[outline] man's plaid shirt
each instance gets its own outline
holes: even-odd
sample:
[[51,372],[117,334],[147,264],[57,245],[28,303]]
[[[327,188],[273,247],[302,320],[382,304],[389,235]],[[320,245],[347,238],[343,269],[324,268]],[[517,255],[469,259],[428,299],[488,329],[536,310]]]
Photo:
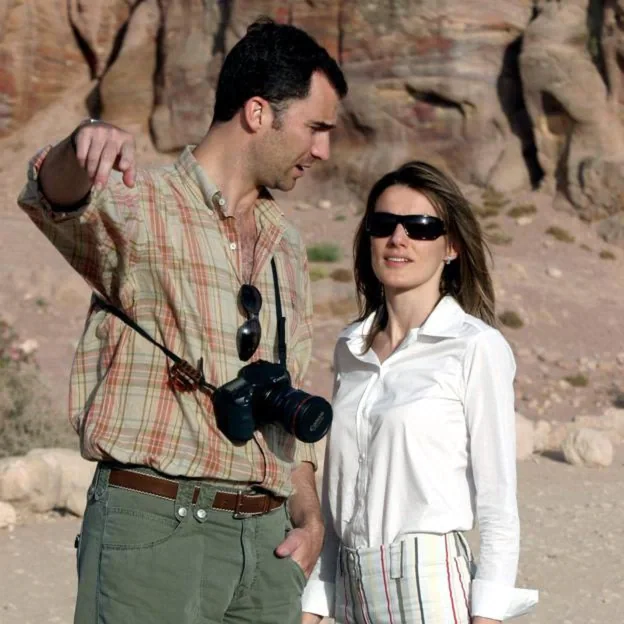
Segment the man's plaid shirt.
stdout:
[[[173,166],[139,172],[134,189],[112,180],[102,192],[92,194],[86,206],[73,213],[54,213],[39,190],[38,171],[50,148],[40,151],[30,164],[28,181],[18,200],[21,207],[92,288],[120,308],[156,340],[194,365],[203,356],[206,380],[217,387],[234,378],[243,364],[237,356],[236,332],[246,318],[236,303],[243,280],[240,247],[234,216],[228,216],[227,206],[187,147]],[[74,360],[70,388],[70,419],[81,439],[82,454],[87,458],[148,466],[169,475],[256,484],[282,496],[291,493],[291,467],[302,460],[317,464],[313,447],[297,441],[278,425],[263,425],[246,445],[232,445],[217,428],[210,397],[198,392],[178,392],[171,388],[168,372],[171,364],[158,349],[113,315],[92,305]],[[258,233],[252,282],[260,291],[264,300],[260,315],[262,342],[253,358],[277,362],[276,313],[271,257],[276,260],[288,346],[288,366],[295,386],[300,386],[310,360],[312,308],[305,246],[268,194],[257,201],[255,215]]]

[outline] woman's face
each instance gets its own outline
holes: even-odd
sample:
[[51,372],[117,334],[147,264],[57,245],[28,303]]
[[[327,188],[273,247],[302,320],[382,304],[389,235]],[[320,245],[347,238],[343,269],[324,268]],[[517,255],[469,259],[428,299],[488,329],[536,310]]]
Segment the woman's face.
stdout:
[[[371,237],[371,245],[372,267],[376,276],[384,286],[386,293],[391,291],[400,292],[424,287],[428,291],[438,293],[446,256],[455,258],[456,254],[445,235],[433,240],[415,240],[408,237],[403,225],[398,223],[392,234],[386,237]],[[385,212],[400,215],[423,215],[438,216],[434,207],[425,195],[408,187],[396,185],[388,188],[379,196],[374,212]]]

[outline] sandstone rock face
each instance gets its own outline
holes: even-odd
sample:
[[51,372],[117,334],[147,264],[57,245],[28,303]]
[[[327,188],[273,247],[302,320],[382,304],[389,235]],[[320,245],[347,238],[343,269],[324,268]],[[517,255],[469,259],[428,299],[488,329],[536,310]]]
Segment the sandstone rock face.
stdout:
[[183,0],[0,0],[0,137],[15,131],[35,113],[78,82],[96,78],[96,85],[87,104],[92,114],[140,133],[150,131],[157,147],[166,152],[200,140],[210,124],[216,79],[224,56],[244,33],[248,24],[261,13],[302,27],[324,44],[343,66],[350,84],[350,97],[345,101],[329,172],[337,173],[357,188],[367,189],[371,179],[407,158],[423,158],[451,169],[462,180],[508,192],[540,184],[553,192],[562,208],[574,209],[586,220],[612,219],[603,229],[610,241],[624,235],[619,223],[624,187],[624,149],[622,71],[624,48],[624,0],[451,0],[349,1],[255,0],[189,2]]
[[[622,2],[595,3],[590,0],[568,0],[564,2],[550,2],[545,0],[539,3],[538,14],[525,30],[520,64],[526,105],[532,120],[539,161],[545,175],[544,182],[564,204],[569,202],[587,220],[601,219],[621,210],[624,186],[624,134],[621,122],[621,72],[618,60],[624,48],[624,31],[620,29]],[[604,4],[604,10],[600,11],[598,4]]]
[[75,84],[88,79],[89,70],[75,38],[67,15],[66,0],[0,0],[0,137],[15,131],[36,113]]

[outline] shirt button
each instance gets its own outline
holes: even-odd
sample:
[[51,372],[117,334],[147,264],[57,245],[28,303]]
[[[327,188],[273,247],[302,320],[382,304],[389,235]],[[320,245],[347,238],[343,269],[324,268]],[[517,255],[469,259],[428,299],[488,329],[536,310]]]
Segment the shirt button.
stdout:
[[236,243],[232,243],[234,242],[230,243],[230,249],[232,250],[236,250],[237,247]]
[[366,456],[363,454],[362,453],[359,457],[359,461],[360,463],[364,463],[366,459]]
[[212,216],[214,213],[214,211],[210,209],[207,210],[208,214],[208,215]]
[[220,206],[224,206],[226,204],[226,200],[222,197],[218,199],[218,203]]
[[205,519],[205,518],[207,514],[205,510],[203,509],[199,509],[196,513],[197,517],[201,520]]
[[178,510],[178,515],[181,517],[185,517],[187,514],[187,509],[184,507],[179,507]]

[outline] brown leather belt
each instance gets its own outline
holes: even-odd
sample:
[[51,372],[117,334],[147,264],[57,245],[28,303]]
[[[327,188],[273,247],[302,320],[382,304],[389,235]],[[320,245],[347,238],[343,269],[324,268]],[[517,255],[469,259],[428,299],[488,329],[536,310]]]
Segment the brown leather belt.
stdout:
[[[252,516],[265,514],[283,505],[286,499],[269,493],[258,493],[228,492],[218,490],[215,495],[211,507],[216,510],[232,512],[242,516]],[[169,479],[157,477],[139,472],[121,469],[111,469],[109,476],[109,485],[125,489],[153,495],[172,500],[176,500],[178,489],[178,482]],[[200,492],[200,486],[195,486],[192,498],[193,503],[197,502]]]

